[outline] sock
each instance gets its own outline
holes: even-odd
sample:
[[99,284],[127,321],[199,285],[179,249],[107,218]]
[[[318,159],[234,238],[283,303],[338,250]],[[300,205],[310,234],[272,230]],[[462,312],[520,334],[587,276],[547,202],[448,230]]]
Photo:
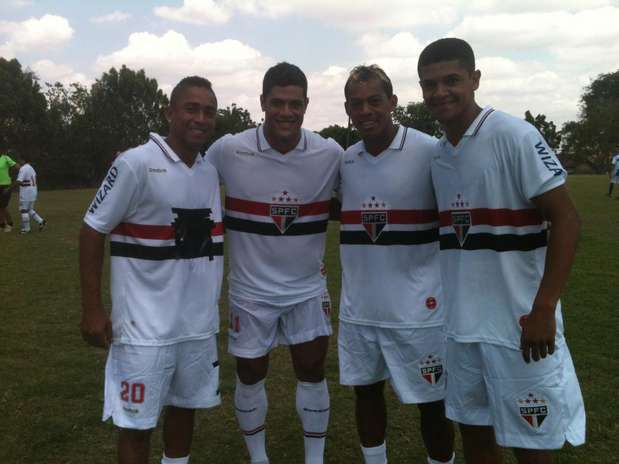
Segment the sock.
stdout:
[[325,443],[329,418],[330,401],[327,384],[325,378],[321,382],[315,383],[297,381],[296,394],[296,406],[297,412],[301,420],[304,432],[305,460],[305,464],[323,464]]
[[445,462],[431,459],[430,457],[427,457],[427,463],[430,464],[454,464],[455,462],[455,451],[452,456],[449,460]]
[[612,194],[613,189],[614,185],[613,183],[609,183],[608,197],[609,195],[609,198]]
[[164,452],[161,460],[161,464],[188,464],[189,462],[189,455],[184,457],[175,458],[171,458],[167,457]]
[[365,447],[361,446],[365,464],[387,464],[386,443],[384,441],[381,445],[374,447]]
[[30,231],[30,217],[28,213],[26,211],[25,213],[21,213],[21,218],[22,226],[21,230],[24,231]]
[[31,210],[30,213],[30,215],[35,222],[40,225],[41,224],[44,222],[43,218],[41,218],[35,210]]
[[237,378],[234,400],[235,414],[246,444],[250,457],[251,463],[263,463],[268,464],[268,458],[266,454],[265,437],[265,421],[267,412],[268,404],[264,381],[264,379],[253,385],[245,385]]

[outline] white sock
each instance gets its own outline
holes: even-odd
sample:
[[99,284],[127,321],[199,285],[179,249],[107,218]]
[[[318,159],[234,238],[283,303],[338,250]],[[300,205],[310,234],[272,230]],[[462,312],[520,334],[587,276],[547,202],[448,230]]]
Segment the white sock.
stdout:
[[189,455],[184,457],[174,458],[170,458],[165,455],[165,453],[164,452],[161,460],[161,464],[188,464],[189,462]]
[[24,231],[30,231],[30,217],[28,213],[27,212],[25,213],[21,213],[21,218],[22,226],[21,230]]
[[381,445],[374,447],[365,447],[361,446],[365,464],[387,464],[386,443],[384,441]]
[[304,432],[305,458],[305,464],[323,464],[325,443],[329,418],[330,401],[327,384],[324,378],[322,382],[314,383],[297,381],[296,394],[296,406],[297,412],[301,420]]
[[252,385],[244,384],[237,378],[234,400],[235,414],[246,444],[250,457],[251,463],[261,463],[268,464],[268,458],[266,454],[265,435],[265,421],[267,412],[268,404],[264,381],[264,379]]
[[449,460],[445,462],[432,459],[429,457],[427,457],[427,463],[430,464],[454,464],[455,462],[455,451],[452,456]]
[[41,218],[35,210],[31,210],[30,213],[30,215],[35,222],[40,225],[40,224],[44,222],[43,218]]

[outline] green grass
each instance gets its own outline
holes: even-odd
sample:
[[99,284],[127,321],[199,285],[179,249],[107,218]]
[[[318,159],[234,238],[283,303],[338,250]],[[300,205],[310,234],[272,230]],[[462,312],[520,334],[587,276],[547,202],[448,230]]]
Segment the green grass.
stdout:
[[[105,352],[86,346],[81,339],[78,328],[80,309],[77,261],[77,236],[83,213],[93,194],[90,190],[41,192],[37,208],[50,223],[47,231],[24,236],[0,233],[0,255],[2,260],[0,346],[0,463],[57,464],[106,463],[115,462],[115,431],[113,426],[101,422]],[[619,390],[619,342],[616,336],[619,325],[619,201],[604,198],[608,180],[602,176],[571,176],[570,188],[583,220],[583,231],[576,263],[563,299],[567,335],[585,398],[588,422],[587,445],[576,449],[567,447],[556,454],[556,463],[617,463],[619,426],[617,408],[613,399]],[[223,402],[222,407],[199,412],[192,463],[247,463],[246,451],[233,414],[232,401],[234,382],[233,362],[225,351],[226,334],[224,313],[220,341],[222,366],[221,379]],[[287,350],[281,349],[274,351],[267,383],[270,404],[267,426],[268,451],[273,463],[303,463],[301,428],[294,407],[294,379]],[[337,349],[332,337],[327,367],[332,409],[326,456],[327,463],[362,462],[354,422],[354,405],[352,391],[338,384]],[[389,390],[388,402],[389,414],[388,441],[390,463],[426,462],[419,434],[416,407],[402,407]],[[332,299],[337,302],[339,297],[339,266],[337,246],[337,224],[331,224],[329,235],[327,261]],[[157,432],[153,441],[152,463],[159,462],[161,440]],[[11,205],[16,220],[16,197]],[[336,311],[332,320],[337,331]]]

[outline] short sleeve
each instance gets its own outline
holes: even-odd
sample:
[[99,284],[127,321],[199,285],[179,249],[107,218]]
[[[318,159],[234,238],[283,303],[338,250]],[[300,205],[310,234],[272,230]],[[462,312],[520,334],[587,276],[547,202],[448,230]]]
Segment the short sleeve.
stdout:
[[222,156],[224,156],[224,150],[225,140],[226,136],[223,136],[212,144],[207,151],[205,155],[205,159],[214,167],[218,174],[220,184],[223,183],[222,172]]
[[139,186],[138,178],[127,162],[124,157],[118,157],[108,172],[87,211],[84,218],[84,222],[97,231],[106,234],[111,232],[125,218],[135,199]]
[[23,182],[26,176],[26,171],[23,166],[19,171],[18,174],[17,178],[17,182]]
[[519,140],[511,141],[516,145],[513,151],[516,158],[515,162],[517,167],[516,172],[518,176],[518,183],[523,194],[529,200],[549,191],[565,183],[567,173],[552,150],[538,131],[531,126],[530,130],[527,130]]

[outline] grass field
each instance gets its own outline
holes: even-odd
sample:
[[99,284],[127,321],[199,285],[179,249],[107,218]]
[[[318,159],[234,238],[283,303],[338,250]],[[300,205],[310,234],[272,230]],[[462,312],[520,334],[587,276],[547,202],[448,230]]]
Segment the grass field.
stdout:
[[[40,194],[37,208],[49,222],[49,230],[24,236],[0,233],[1,280],[0,371],[0,463],[65,464],[94,464],[115,462],[115,429],[101,422],[104,352],[84,345],[78,330],[80,311],[77,259],[77,236],[83,213],[94,192],[89,190],[45,191]],[[556,454],[556,463],[619,463],[619,413],[615,400],[619,387],[619,310],[619,201],[605,198],[607,178],[600,176],[571,176],[570,188],[583,220],[583,230],[576,263],[563,299],[567,337],[581,382],[587,410],[587,445],[576,449],[568,447]],[[199,412],[192,463],[243,463],[248,461],[242,438],[237,429],[232,406],[234,379],[233,362],[225,352],[226,318],[223,313],[220,339],[222,407]],[[303,463],[302,434],[294,407],[294,380],[287,351],[278,348],[273,354],[267,385],[270,404],[267,425],[268,450],[272,463]],[[327,463],[362,462],[354,424],[354,407],[352,391],[338,384],[336,343],[332,337],[327,369],[331,395],[332,411],[326,455]],[[415,407],[401,407],[389,391],[388,403],[389,413],[388,442],[390,463],[425,463],[425,454],[419,436]],[[337,246],[337,223],[330,226],[327,256],[331,294],[334,301],[339,300],[339,264]],[[152,462],[159,462],[161,438],[156,432],[153,442]],[[14,219],[18,219],[14,197],[11,203]],[[337,330],[336,311],[332,320]]]

